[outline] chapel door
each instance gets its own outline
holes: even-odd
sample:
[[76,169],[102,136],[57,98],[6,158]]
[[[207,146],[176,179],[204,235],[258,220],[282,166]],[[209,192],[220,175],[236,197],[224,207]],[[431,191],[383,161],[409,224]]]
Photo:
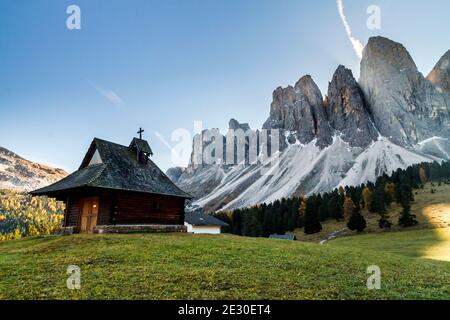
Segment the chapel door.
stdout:
[[80,232],[85,233],[92,233],[97,223],[98,212],[99,200],[96,196],[92,198],[84,198],[82,202],[82,210],[81,219]]

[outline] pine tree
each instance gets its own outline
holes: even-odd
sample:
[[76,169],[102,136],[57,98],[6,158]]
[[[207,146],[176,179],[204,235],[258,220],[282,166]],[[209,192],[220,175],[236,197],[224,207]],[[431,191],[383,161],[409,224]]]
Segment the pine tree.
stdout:
[[390,222],[389,217],[386,213],[382,213],[384,214],[381,214],[381,217],[378,222],[381,229],[390,229],[392,227],[392,223]]
[[283,234],[285,230],[283,227],[282,222],[282,213],[281,204],[279,200],[276,200],[274,203],[273,209],[274,229],[274,233],[277,234]]
[[288,207],[288,215],[287,230],[290,231],[294,231],[296,227],[297,221],[297,209],[299,204],[297,199],[291,199],[290,203]]
[[388,206],[394,201],[396,192],[395,189],[395,184],[393,183],[386,183],[384,188],[385,194],[385,201]]
[[261,221],[259,221],[258,216],[258,209],[255,207],[254,207],[244,210],[243,218],[242,233],[245,236],[254,237],[258,237],[263,235],[263,229]]
[[349,221],[347,225],[348,228],[353,231],[361,232],[365,230],[367,226],[366,220],[365,219],[360,212],[361,211],[357,208],[356,208],[350,217]]
[[274,225],[273,214],[273,209],[272,204],[270,204],[264,208],[263,223],[263,227],[264,235],[267,236],[274,233],[274,228],[273,230]]
[[242,212],[239,208],[238,210],[235,210],[232,215],[232,221],[231,232],[236,235],[242,235]]
[[375,212],[381,214],[385,213],[386,212],[386,208],[385,195],[384,186],[381,184],[379,184],[373,193],[373,198],[371,207],[368,209],[372,212]]
[[326,221],[329,217],[329,215],[328,202],[324,200],[320,206],[319,209],[319,218],[321,222],[322,222]]
[[397,202],[403,206],[409,204],[410,204],[410,202],[414,200],[413,191],[411,186],[409,183],[403,182],[405,183],[401,183],[398,189],[397,194]]
[[328,205],[329,214],[338,221],[342,220],[343,218],[343,211],[339,195],[337,192],[333,192],[333,193],[330,198]]
[[313,197],[309,197],[306,202],[306,205],[304,219],[304,230],[305,234],[314,234],[320,232],[322,229],[321,223],[320,223],[318,215],[318,211],[316,207],[315,200]]
[[411,209],[410,205],[405,205],[403,208],[401,215],[399,219],[399,225],[405,228],[408,227],[416,226],[418,223],[418,222],[415,215],[411,213]]
[[297,221],[297,215],[295,214],[290,214],[288,222],[287,230],[290,231],[294,231],[296,227]]

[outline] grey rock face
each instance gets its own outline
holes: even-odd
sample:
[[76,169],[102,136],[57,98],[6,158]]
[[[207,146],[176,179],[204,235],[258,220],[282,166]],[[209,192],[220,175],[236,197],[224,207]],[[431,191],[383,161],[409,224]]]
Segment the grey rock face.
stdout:
[[204,165],[206,166],[196,167],[190,166],[181,171],[175,172],[169,169],[167,174],[170,179],[181,188],[188,190],[191,195],[196,198],[200,198],[205,196],[210,193],[218,186],[219,186],[223,178],[225,172],[221,166],[217,165]]
[[283,131],[295,132],[298,140],[302,143],[307,144],[317,137],[317,146],[324,147],[330,144],[332,140],[331,133],[326,118],[323,105],[323,98],[319,89],[310,76],[305,76],[298,81],[295,87],[290,86],[286,88],[277,88],[273,94],[273,101],[271,105],[270,114],[268,119],[263,126],[263,129],[279,129]]
[[[226,162],[230,161],[237,164],[237,144],[245,146],[244,154],[247,160],[249,154],[247,141],[238,141],[234,139],[228,142],[227,135],[222,135],[218,129],[212,129],[210,130],[205,130],[200,134],[195,135],[193,139],[193,150],[191,154],[190,162],[188,168],[170,168],[166,173],[172,181],[182,188],[189,191],[195,198],[200,198],[212,192],[215,188],[219,186],[225,174],[233,167]],[[234,119],[230,119],[229,126],[230,130],[241,130],[245,133],[252,128],[246,123],[240,123]],[[235,159],[227,159],[227,142],[233,145]],[[216,139],[222,146],[222,155],[216,155],[217,150],[214,147]],[[239,136],[240,140],[245,137]],[[214,164],[210,160],[215,160]]]
[[442,91],[450,94],[450,51],[449,49],[439,61],[427,77],[427,79],[431,81],[438,89]]
[[339,66],[333,76],[332,80],[329,84],[328,93],[326,104],[326,111],[330,126],[337,132],[341,134],[341,138],[353,147],[359,147],[364,148],[377,139],[378,134],[372,122],[367,108],[365,103],[364,96],[360,87],[353,76],[352,71],[343,66]]
[[307,99],[312,108],[312,113],[315,123],[315,132],[318,140],[317,145],[322,148],[327,146],[332,143],[332,136],[331,132],[326,116],[323,102],[324,100],[320,90],[317,85],[309,75],[303,77],[299,80],[295,86],[296,91],[302,93]]
[[251,129],[248,123],[242,123],[242,124],[237,121],[234,118],[229,121],[229,129],[234,130],[238,130],[240,129],[244,131],[244,132]]
[[[196,134],[193,138],[193,150],[191,154],[189,167],[201,167],[209,165],[215,165],[219,162],[224,162],[226,157],[225,150],[226,143],[225,136],[222,135],[219,129],[215,128],[216,129],[203,130],[201,134]],[[216,147],[218,144],[222,144],[222,154],[216,154]]]
[[400,44],[383,37],[375,37],[370,39],[363,53],[361,64],[361,73],[360,84],[370,108],[376,126],[380,133],[395,143],[405,146],[409,146],[434,136],[450,137],[450,128],[449,113],[450,101],[448,95],[440,93],[438,89],[419,72],[413,60],[407,50]]
[[166,174],[172,182],[177,183],[182,175],[186,170],[185,168],[177,167],[172,167],[167,170]]

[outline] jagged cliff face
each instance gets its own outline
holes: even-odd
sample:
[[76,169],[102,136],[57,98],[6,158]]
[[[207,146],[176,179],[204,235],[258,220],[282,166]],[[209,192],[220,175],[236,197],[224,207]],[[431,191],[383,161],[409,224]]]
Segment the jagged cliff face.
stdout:
[[439,61],[427,77],[428,81],[429,80],[437,87],[438,91],[450,94],[450,49]]
[[29,161],[22,158],[16,154],[4,148],[0,148],[0,189],[13,189],[23,191],[29,191],[46,186],[59,180],[68,175],[64,170],[53,168]]
[[[271,105],[270,114],[268,119],[263,126],[263,129],[279,129],[293,135],[288,138],[292,139],[295,136],[300,143],[306,144],[317,138],[317,145],[324,147],[331,143],[331,135],[328,124],[326,120],[323,104],[323,97],[318,87],[310,76],[305,76],[298,81],[295,87],[290,86],[286,88],[277,88],[273,94],[273,101]],[[283,143],[283,147],[287,146]]]
[[[191,164],[187,169],[173,168],[167,173],[181,188],[197,197],[193,205],[203,207],[206,211],[227,210],[268,202],[285,197],[329,191],[338,186],[355,185],[375,180],[380,175],[418,163],[450,159],[450,136],[449,51],[440,60],[426,80],[418,70],[409,53],[402,45],[381,37],[370,38],[364,51],[361,67],[361,77],[358,83],[349,69],[339,65],[329,85],[327,95],[324,99],[319,89],[310,76],[304,76],[294,85],[274,90],[269,116],[262,129],[280,129],[280,139],[279,168],[271,175],[265,175],[261,172],[268,162],[235,166],[219,165],[195,166]],[[250,130],[248,126],[231,119],[230,129]]]
[[378,133],[370,118],[370,113],[365,101],[363,93],[359,85],[353,76],[352,71],[340,65],[333,76],[332,80],[329,85],[326,106],[326,110],[330,125],[334,131],[341,134],[343,140],[347,142],[353,147],[366,147],[376,140]]
[[[371,121],[370,112],[365,102],[364,94],[351,71],[343,66],[339,66],[330,82],[327,96],[324,100],[318,87],[310,76],[306,76],[300,79],[294,87],[278,88],[274,91],[269,118],[262,127],[266,129],[279,129],[285,132],[284,136],[288,136],[288,141],[293,142],[293,137],[303,144],[307,144],[316,139],[317,145],[321,148],[327,147],[332,143],[334,135],[339,134],[344,141],[349,142],[352,147],[366,147],[377,138],[378,134],[377,130]],[[282,139],[282,147],[287,147]]]
[[360,84],[367,100],[375,124],[381,134],[395,143],[404,146],[411,146],[434,136],[440,136],[449,137],[450,123],[449,113],[450,103],[449,96],[444,94],[422,75],[418,70],[408,51],[400,44],[382,37],[370,38],[364,50],[361,65],[361,71]]
[[[227,159],[226,150],[226,136],[222,135],[218,129],[205,130],[200,134],[195,135],[193,139],[193,151],[196,145],[201,145],[202,152],[191,152],[190,165],[186,168],[179,168],[181,167],[170,168],[166,173],[171,180],[184,190],[190,190],[190,194],[197,198],[203,197],[210,193],[221,184],[225,176],[235,165],[226,164],[227,160],[236,163],[238,159]],[[221,164],[212,164],[207,162],[207,151],[212,143],[211,136],[212,136],[223,144],[223,152],[222,157],[215,157],[221,159]],[[240,123],[234,119],[229,120],[229,130],[241,130],[244,132],[251,129],[247,123]],[[239,142],[233,140],[234,149]],[[248,160],[248,150],[245,153]]]

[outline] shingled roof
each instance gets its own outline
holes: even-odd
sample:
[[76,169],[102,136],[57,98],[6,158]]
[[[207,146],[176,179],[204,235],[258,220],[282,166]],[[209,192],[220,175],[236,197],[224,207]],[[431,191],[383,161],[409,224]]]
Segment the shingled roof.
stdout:
[[185,222],[192,225],[197,226],[228,226],[228,224],[210,215],[198,213],[185,213]]
[[296,236],[292,234],[287,234],[283,235],[273,234],[275,235],[270,235],[269,238],[271,239],[288,240],[292,240],[292,241],[296,240]]
[[[79,170],[75,172],[63,179],[51,185],[31,192],[32,195],[50,195],[56,192],[83,187],[89,187],[122,190],[172,196],[183,198],[191,198],[191,196],[180,189],[149,159],[146,163],[140,163],[137,158],[135,151],[131,147],[133,143],[129,147],[96,138],[92,142]],[[99,153],[102,163],[89,165],[90,159],[95,151]],[[147,152],[150,148],[146,141],[142,139],[141,145],[147,144],[148,147]]]

